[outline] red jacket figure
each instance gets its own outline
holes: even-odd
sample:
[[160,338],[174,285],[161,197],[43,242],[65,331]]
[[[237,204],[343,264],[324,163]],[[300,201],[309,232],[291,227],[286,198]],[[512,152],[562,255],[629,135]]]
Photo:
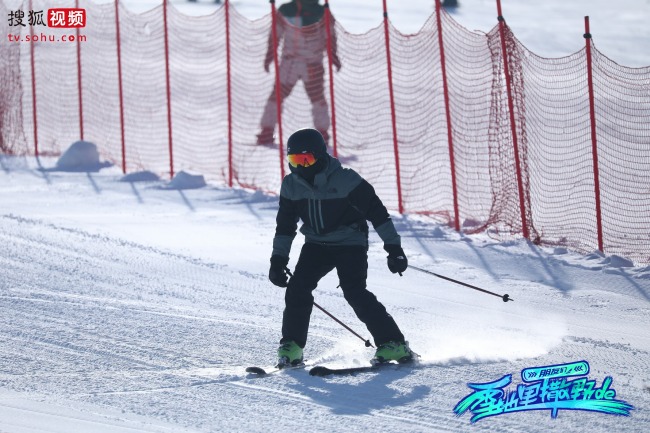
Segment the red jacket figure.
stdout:
[[[280,6],[276,28],[278,44],[282,46],[282,53],[279,62],[279,77],[282,101],[289,96],[298,80],[302,80],[311,103],[314,126],[323,136],[327,142],[329,138],[330,119],[327,102],[325,98],[323,61],[327,51],[327,31],[324,18],[325,7],[319,4],[318,0],[293,0]],[[278,121],[276,98],[276,90],[275,86],[268,99],[260,122],[261,131],[257,138],[257,144],[264,145],[273,144],[275,127]],[[332,41],[332,61],[338,72],[342,66],[337,55],[334,18],[330,22]],[[272,33],[269,37],[267,52],[264,63],[264,69],[269,72],[274,59],[274,43]]]

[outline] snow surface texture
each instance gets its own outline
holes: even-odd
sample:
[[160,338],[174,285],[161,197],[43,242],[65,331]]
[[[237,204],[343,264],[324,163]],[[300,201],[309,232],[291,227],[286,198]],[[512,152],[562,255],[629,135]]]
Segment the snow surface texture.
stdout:
[[[269,366],[275,358],[283,306],[283,291],[266,280],[278,199],[256,193],[210,186],[187,191],[166,189],[164,181],[124,182],[116,166],[97,173],[75,173],[41,170],[56,164],[55,159],[24,159],[0,158],[0,236],[3,247],[0,251],[0,433],[118,432],[315,431],[331,432],[378,431],[488,431],[647,432],[650,425],[650,379],[650,268],[616,267],[622,262],[597,254],[582,256],[559,250],[538,248],[525,242],[496,243],[484,236],[467,237],[419,217],[393,216],[410,263],[499,293],[508,293],[516,302],[507,302],[410,269],[401,277],[388,272],[381,243],[373,231],[369,256],[369,286],[390,311],[422,358],[423,368],[322,379],[297,370],[262,379],[249,377],[244,370],[247,365]],[[548,411],[501,415],[469,425],[469,413],[458,419],[451,409],[469,393],[468,382],[489,382],[525,368],[583,360],[591,364],[590,378],[599,382],[612,375],[617,396],[636,407],[630,418],[565,410],[554,420]],[[315,309],[305,354],[308,365],[348,366],[365,364],[374,352],[325,315]],[[334,273],[324,279],[315,293],[317,302],[365,337],[370,337],[343,298]],[[292,268],[302,241],[299,237],[293,246]]]
[[[632,268],[623,259],[596,253],[582,257],[564,249],[540,248],[522,241],[499,244],[484,236],[464,236],[421,217],[393,216],[411,264],[514,298],[510,303],[410,269],[401,277],[389,273],[378,237],[372,231],[369,255],[369,287],[387,307],[423,360],[423,368],[382,372],[351,377],[315,378],[300,369],[257,380],[243,372],[247,365],[269,365],[273,361],[279,335],[284,291],[268,283],[267,274],[278,199],[258,193],[211,186],[187,190],[199,174],[167,182],[145,172],[123,176],[118,167],[77,166],[74,172],[57,170],[57,159],[0,158],[0,433],[290,431],[355,432],[378,431],[437,432],[650,432],[650,267]],[[582,15],[591,14],[595,43],[605,54],[627,66],[650,66],[648,18],[650,3],[644,0],[545,2],[530,10],[528,3],[503,0],[504,14],[519,39],[539,55],[560,56],[581,48]],[[501,415],[470,424],[468,414],[456,418],[452,408],[470,392],[467,382],[489,382],[511,373],[516,384],[521,369],[581,360],[590,362],[590,377],[600,384],[607,375],[613,376],[617,397],[635,406],[630,417],[562,410],[554,420],[548,411]],[[373,351],[325,315],[315,309],[305,355],[309,365],[345,366],[366,363]],[[317,302],[365,337],[370,337],[344,301],[334,274],[326,276],[315,293]],[[337,3],[337,16],[350,31],[364,31],[381,23],[381,1],[357,0],[353,9]],[[409,0],[407,7],[388,0],[392,20],[402,32],[415,32],[433,9],[431,1]],[[486,31],[494,25],[494,1],[462,0],[455,17],[466,27]],[[268,13],[268,2],[232,2],[251,18]],[[217,6],[205,0],[194,5],[172,2],[194,14],[208,13]],[[141,11],[160,2],[129,0],[126,5]],[[296,239],[290,264],[293,268],[302,238]],[[576,32],[567,30],[567,21],[577,24]]]

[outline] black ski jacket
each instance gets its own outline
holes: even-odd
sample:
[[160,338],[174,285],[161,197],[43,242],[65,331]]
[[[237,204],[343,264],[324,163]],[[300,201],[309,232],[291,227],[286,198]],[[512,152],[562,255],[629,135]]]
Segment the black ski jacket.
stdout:
[[385,244],[401,245],[401,240],[385,207],[370,184],[352,169],[342,167],[337,159],[327,155],[328,161],[327,167],[315,176],[313,186],[294,172],[286,176],[282,181],[272,254],[289,258],[292,242],[296,235],[298,219],[304,223],[299,230],[305,235],[305,242],[317,243],[325,245],[355,245],[368,246],[368,220],[372,223],[373,227]]

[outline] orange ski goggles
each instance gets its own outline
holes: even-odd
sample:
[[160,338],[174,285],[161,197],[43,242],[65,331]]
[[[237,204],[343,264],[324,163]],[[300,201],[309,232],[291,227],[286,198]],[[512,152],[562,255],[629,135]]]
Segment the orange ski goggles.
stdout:
[[302,153],[298,154],[289,154],[287,158],[289,163],[292,167],[298,167],[300,166],[305,167],[309,167],[315,164],[317,160],[312,153]]

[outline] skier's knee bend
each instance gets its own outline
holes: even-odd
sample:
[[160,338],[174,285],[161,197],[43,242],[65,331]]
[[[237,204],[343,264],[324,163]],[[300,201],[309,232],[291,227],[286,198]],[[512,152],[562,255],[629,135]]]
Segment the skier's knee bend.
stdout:
[[353,309],[358,317],[365,323],[367,318],[375,316],[378,314],[385,314],[386,311],[382,304],[378,302],[377,298],[370,292],[364,289],[365,290],[344,293],[344,297],[348,303]]
[[314,299],[311,290],[305,288],[291,283],[290,281],[285,293],[285,302],[287,306],[293,306],[297,307],[312,306]]

